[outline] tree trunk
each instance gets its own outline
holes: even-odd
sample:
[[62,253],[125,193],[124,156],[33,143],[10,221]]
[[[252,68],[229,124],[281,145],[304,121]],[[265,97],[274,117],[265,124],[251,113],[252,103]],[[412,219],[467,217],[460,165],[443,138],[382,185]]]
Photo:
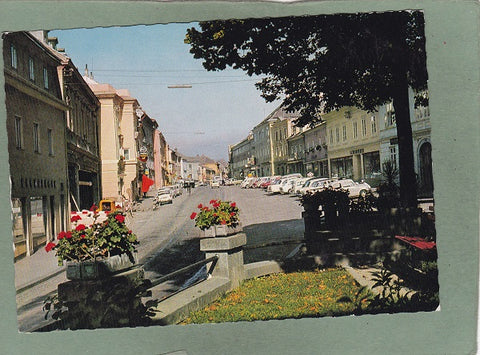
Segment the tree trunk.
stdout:
[[412,131],[410,119],[410,111],[408,93],[408,84],[405,76],[398,84],[393,97],[393,104],[395,113],[397,130],[399,154],[400,199],[401,206],[407,208],[417,208],[417,198],[416,177],[414,167],[414,157]]

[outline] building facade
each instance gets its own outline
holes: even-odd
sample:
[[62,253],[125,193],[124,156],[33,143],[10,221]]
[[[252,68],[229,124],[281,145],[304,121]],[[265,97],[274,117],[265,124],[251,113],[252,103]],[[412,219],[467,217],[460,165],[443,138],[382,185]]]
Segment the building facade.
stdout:
[[138,173],[140,186],[142,182],[142,176],[144,175],[155,181],[156,172],[155,167],[155,156],[154,142],[155,132],[158,126],[157,121],[151,118],[140,108],[137,108],[136,114],[138,119],[136,140],[137,144],[139,170]]
[[326,122],[321,122],[314,127],[309,129],[304,132],[305,142],[304,156],[305,174],[310,173],[314,174],[314,176],[325,177],[329,177],[328,162],[328,157],[326,131]]
[[293,135],[287,138],[288,152],[288,160],[287,164],[288,166],[287,173],[301,173],[304,177],[305,173],[305,167],[304,163],[305,155],[305,133],[303,130],[293,126]]
[[13,240],[15,256],[30,255],[47,242],[55,239],[56,234],[69,227],[67,158],[66,131],[66,112],[70,109],[63,101],[56,68],[61,65],[60,61],[43,43],[27,32],[3,34],[3,51],[6,101],[8,148],[11,183],[11,192],[13,224]]
[[242,179],[247,176],[251,171],[251,169],[254,164],[252,151],[253,141],[253,135],[251,132],[247,137],[238,143],[233,145],[229,146],[229,171],[232,178],[238,179]]
[[62,54],[57,52],[62,64],[58,68],[58,75],[63,98],[70,108],[67,112],[66,120],[67,126],[66,136],[67,140],[68,173],[69,183],[69,192],[70,210],[76,210],[89,209],[93,204],[97,204],[101,197],[101,169],[98,126],[100,103],[93,92],[84,80],[70,59]]
[[354,107],[345,107],[339,110],[329,112],[322,117],[326,122],[329,171],[329,176],[351,178],[355,180],[361,180],[380,173],[380,145],[378,121],[378,114],[374,113],[372,114]]
[[[414,101],[414,93],[410,89],[409,93],[410,115],[410,120],[412,128],[412,133],[414,157],[414,170],[417,175],[418,187],[418,195],[421,197],[433,197],[433,187],[432,156],[430,112],[429,107],[422,106],[415,108]],[[389,161],[394,162],[397,167],[399,166],[398,149],[398,143],[396,127],[395,114],[392,102],[379,107],[378,117],[380,117],[379,123],[380,137],[380,162]]]
[[155,181],[155,185],[157,189],[163,187],[167,178],[168,170],[168,146],[165,139],[164,135],[158,130],[154,130],[154,159]]

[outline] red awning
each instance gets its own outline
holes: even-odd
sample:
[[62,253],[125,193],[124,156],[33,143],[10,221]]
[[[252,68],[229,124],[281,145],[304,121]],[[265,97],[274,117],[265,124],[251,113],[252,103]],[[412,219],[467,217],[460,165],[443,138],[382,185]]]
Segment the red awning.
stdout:
[[400,236],[396,236],[394,237],[405,242],[417,248],[424,250],[432,250],[436,248],[436,243],[434,242],[430,242],[423,238],[417,237]]

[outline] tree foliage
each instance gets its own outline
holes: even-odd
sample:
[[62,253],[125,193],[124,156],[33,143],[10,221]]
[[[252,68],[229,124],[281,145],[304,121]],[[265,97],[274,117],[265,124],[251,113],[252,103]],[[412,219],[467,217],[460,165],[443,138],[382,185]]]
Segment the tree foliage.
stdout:
[[427,88],[426,58],[423,13],[418,11],[401,11],[399,12],[345,14],[236,20],[224,20],[201,22],[198,28],[188,28],[185,41],[191,45],[190,52],[198,59],[203,59],[203,66],[210,71],[223,70],[229,67],[243,70],[249,75],[261,75],[266,76],[255,85],[260,89],[264,98],[269,102],[282,98],[285,110],[300,112],[300,117],[295,123],[300,126],[312,125],[321,120],[321,114],[346,106],[355,106],[372,113],[380,105],[392,101],[396,114],[399,145],[401,195],[405,206],[416,206],[415,173],[413,167],[413,148],[408,101],[408,87],[417,91],[416,104],[428,105],[428,98],[421,92]]
[[[204,67],[209,71],[224,70],[229,66],[235,69],[242,69],[249,75],[267,75],[257,85],[266,101],[272,101],[282,98],[288,111],[301,111],[300,125],[305,125],[321,119],[320,112],[326,112],[346,106],[355,106],[368,111],[374,111],[377,106],[393,99],[393,93],[401,77],[406,74],[409,86],[419,91],[426,89],[427,79],[423,13],[419,12],[400,12],[328,15],[258,19],[210,21],[199,23],[200,29],[192,28],[187,31],[186,42],[191,44],[191,52],[195,58],[202,58]],[[419,95],[418,100],[425,104],[425,97]]]

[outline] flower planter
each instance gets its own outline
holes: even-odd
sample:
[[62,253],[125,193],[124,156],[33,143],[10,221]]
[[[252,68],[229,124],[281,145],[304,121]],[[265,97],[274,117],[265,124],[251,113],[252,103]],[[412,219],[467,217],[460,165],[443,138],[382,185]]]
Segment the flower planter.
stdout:
[[104,278],[110,276],[114,273],[134,266],[136,262],[136,255],[134,255],[135,263],[131,262],[127,254],[122,254],[101,259],[93,260],[89,260],[78,262],[71,261],[67,262],[66,275],[67,279],[72,280],[92,280]]
[[220,237],[233,235],[238,233],[242,231],[242,228],[239,224],[235,227],[233,227],[225,225],[214,225],[216,226],[212,226],[204,231],[204,238]]

